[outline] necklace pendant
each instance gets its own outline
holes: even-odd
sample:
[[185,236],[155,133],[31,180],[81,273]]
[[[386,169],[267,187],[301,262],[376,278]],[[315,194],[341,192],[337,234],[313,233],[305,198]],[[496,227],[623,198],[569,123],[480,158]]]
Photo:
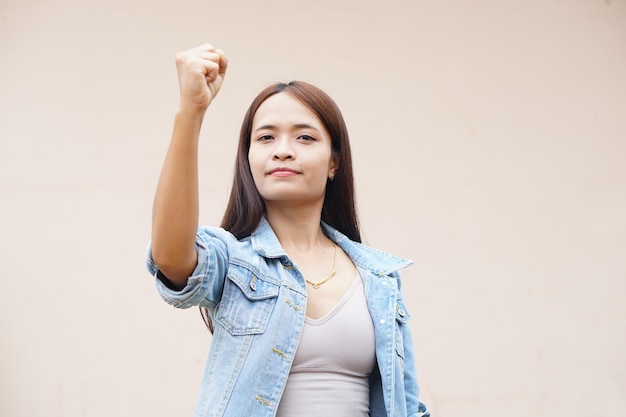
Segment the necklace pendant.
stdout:
[[305,278],[306,283],[310,284],[315,290],[319,289],[321,285],[322,285],[332,278],[336,273],[336,263],[337,245],[334,245],[334,253],[333,266],[333,270],[329,276],[325,279],[321,281],[317,282],[312,282]]

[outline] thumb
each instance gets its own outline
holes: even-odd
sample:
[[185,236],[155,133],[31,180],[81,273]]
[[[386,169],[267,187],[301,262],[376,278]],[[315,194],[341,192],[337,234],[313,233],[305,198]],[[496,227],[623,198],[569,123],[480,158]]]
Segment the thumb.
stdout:
[[219,76],[223,77],[225,76],[228,65],[228,60],[224,53],[222,49],[216,49],[216,51],[215,51],[219,56],[219,64],[218,62],[219,68]]

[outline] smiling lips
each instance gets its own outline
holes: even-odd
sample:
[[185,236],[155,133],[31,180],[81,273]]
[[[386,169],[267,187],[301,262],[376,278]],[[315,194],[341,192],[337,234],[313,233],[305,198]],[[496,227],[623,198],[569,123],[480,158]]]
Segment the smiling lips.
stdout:
[[292,176],[297,174],[299,173],[295,170],[291,169],[288,168],[280,167],[279,168],[275,168],[269,171],[269,175],[277,177],[285,177]]

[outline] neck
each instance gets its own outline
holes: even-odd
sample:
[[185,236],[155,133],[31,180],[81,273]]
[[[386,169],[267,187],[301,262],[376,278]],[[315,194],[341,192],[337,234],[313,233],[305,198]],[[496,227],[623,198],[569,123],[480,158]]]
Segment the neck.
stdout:
[[283,248],[287,251],[291,249],[302,250],[308,250],[324,246],[328,246],[329,239],[323,234],[321,227],[321,210],[308,209],[298,210],[291,209],[286,210],[276,207],[267,206],[266,218],[274,231]]

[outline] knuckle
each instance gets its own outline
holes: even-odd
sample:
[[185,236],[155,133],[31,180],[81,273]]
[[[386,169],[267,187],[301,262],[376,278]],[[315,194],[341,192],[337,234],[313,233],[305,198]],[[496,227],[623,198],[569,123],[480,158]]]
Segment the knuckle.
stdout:
[[178,53],[177,53],[175,57],[175,60],[177,64],[182,64],[186,62],[187,60],[187,58],[186,53],[182,52]]

